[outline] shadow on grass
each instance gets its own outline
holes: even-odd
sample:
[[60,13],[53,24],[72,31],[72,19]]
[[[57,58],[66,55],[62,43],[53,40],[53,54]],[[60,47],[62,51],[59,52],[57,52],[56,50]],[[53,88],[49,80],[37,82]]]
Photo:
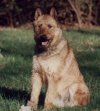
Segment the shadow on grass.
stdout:
[[90,73],[93,74],[89,76],[92,76],[94,78],[98,78],[99,76],[100,68],[99,67],[100,61],[99,63],[100,58],[99,53],[100,55],[100,51],[96,51],[92,52],[91,51],[87,52],[79,52],[75,55],[77,55],[76,59],[77,58],[79,65],[80,67],[81,65],[80,69],[81,67],[82,72],[88,72],[89,75]]
[[15,77],[20,75],[20,74],[25,76],[26,75],[32,74],[31,73],[31,71],[32,69],[30,64],[27,65],[26,63],[25,65],[20,63],[19,62],[19,66],[18,64],[14,64],[13,62],[12,66],[10,62],[9,64],[8,64],[2,68],[0,70],[0,75],[3,77],[8,77],[9,79],[10,76],[14,77],[15,75]]
[[9,55],[11,54],[16,55],[26,56],[24,57],[30,56],[28,57],[32,56],[34,51],[33,50],[33,45],[34,43],[33,36],[32,32],[33,34],[32,30],[28,31],[28,30],[17,29],[15,30],[5,30],[1,32],[0,41],[1,42],[0,46],[0,50],[2,54],[6,55],[10,54]]
[[24,56],[27,57],[27,56],[32,57],[34,53],[34,40],[33,42],[31,41],[27,42],[19,41],[15,41],[11,39],[12,40],[7,40],[9,41],[5,40],[3,44],[3,42],[1,39],[1,43],[2,43],[0,47],[1,53],[5,54],[6,55],[11,55],[11,54]]
[[21,101],[21,100],[25,100],[25,103],[29,97],[29,93],[25,91],[13,89],[8,88],[4,87],[0,87],[0,94],[3,98],[8,99],[15,99]]
[[95,35],[100,36],[100,31],[99,31],[95,30],[97,31],[93,30],[92,31],[90,30],[78,30],[79,33],[89,35]]
[[[95,35],[100,36],[100,31],[98,30],[88,30],[82,29],[76,30],[72,29],[74,30],[70,29],[66,31],[72,32],[76,32],[87,35]],[[86,37],[87,37],[87,36],[86,35]]]
[[3,53],[5,55],[12,55],[10,54],[18,55],[26,57],[32,57],[34,53],[34,47],[29,47],[31,48],[27,47],[20,47],[18,46],[17,48],[11,47],[10,48],[8,47],[5,48],[1,47],[0,50],[1,48],[1,53]]
[[[0,87],[0,95],[5,99],[11,99],[13,100],[24,101],[26,106],[27,102],[30,98],[30,93],[26,91],[22,90],[11,89],[9,88],[4,87]],[[89,105],[90,108],[96,108],[96,107],[100,106],[100,97],[97,96],[93,97],[92,95],[92,99]],[[43,107],[44,103],[45,95],[44,93],[41,93],[39,99],[39,107]],[[92,104],[92,107],[91,106]]]
[[100,68],[95,66],[82,66],[81,69],[84,73],[85,71],[89,73],[93,78],[97,78],[100,77],[99,72],[100,72]]
[[[26,105],[28,100],[30,100],[30,93],[26,91],[22,90],[11,89],[9,88],[4,87],[0,87],[0,94],[3,98],[8,99],[10,99],[15,100],[13,99],[21,101],[25,101],[25,105]],[[39,99],[39,106],[43,106],[44,104],[45,94],[41,92]]]

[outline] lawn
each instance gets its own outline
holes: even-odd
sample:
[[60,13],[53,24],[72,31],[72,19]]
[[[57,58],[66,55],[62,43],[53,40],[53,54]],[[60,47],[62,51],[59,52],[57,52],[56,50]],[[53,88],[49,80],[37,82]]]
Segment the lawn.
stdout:
[[[34,54],[34,47],[33,32],[32,30],[20,29],[3,29],[0,33],[0,111],[18,111],[21,105],[26,103],[27,99],[29,98],[31,85],[30,86],[30,81],[32,66],[32,57]],[[71,47],[73,48],[74,52],[79,64],[81,72],[82,72],[85,78],[85,80],[90,90],[91,94],[91,101],[89,105],[82,107],[65,108],[59,109],[56,108],[52,110],[55,111],[100,111],[100,30],[96,30],[90,29],[92,30],[68,30],[63,32],[63,33],[65,37],[69,42]],[[43,103],[44,89],[42,89],[42,95],[40,99],[40,103],[39,108],[40,111],[43,107]]]

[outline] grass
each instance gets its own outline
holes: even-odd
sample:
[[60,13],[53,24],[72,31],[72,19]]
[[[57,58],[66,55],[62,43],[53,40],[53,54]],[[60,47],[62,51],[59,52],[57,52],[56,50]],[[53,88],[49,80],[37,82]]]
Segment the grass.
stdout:
[[[5,29],[1,31],[0,32],[0,111],[18,111],[21,105],[26,103],[27,99],[29,98],[30,90],[30,81],[32,66],[32,57],[34,54],[34,45],[33,34],[32,30],[18,29]],[[51,111],[100,111],[100,62],[100,30],[67,30],[69,31],[64,31],[64,34],[66,38],[69,42],[71,47],[73,48],[74,52],[79,64],[81,72],[82,72],[85,78],[85,80],[90,90],[91,94],[91,101],[89,105],[83,107],[65,108],[59,109],[55,108]],[[41,96],[39,111],[43,108],[43,96]],[[42,94],[44,95],[43,91]]]

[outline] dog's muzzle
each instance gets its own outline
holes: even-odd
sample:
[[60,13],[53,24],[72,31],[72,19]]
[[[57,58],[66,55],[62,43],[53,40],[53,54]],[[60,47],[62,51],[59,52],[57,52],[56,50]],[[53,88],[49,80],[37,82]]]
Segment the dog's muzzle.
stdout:
[[39,37],[38,35],[38,40],[41,44],[43,46],[47,46],[49,44],[49,40],[47,36],[45,35],[40,35]]

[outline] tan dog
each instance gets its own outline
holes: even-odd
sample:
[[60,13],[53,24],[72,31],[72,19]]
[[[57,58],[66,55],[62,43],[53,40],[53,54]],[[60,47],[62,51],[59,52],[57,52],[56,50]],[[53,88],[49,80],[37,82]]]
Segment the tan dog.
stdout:
[[62,31],[57,23],[58,22],[54,19],[56,15],[56,11],[53,9],[51,9],[50,14],[50,15],[43,15],[40,9],[37,9],[35,13],[34,30],[35,33],[34,38],[36,42],[36,54],[33,58],[33,63],[32,82],[32,87],[31,98],[29,102],[28,101],[28,105],[33,107],[34,109],[38,107],[37,106],[41,89],[43,83],[46,83],[47,87],[47,90],[46,95],[44,108],[47,109],[49,109],[53,107],[54,106],[58,107],[77,106],[85,105],[89,102],[90,96],[88,88],[85,83],[82,75],[80,71],[76,60],[74,56],[73,51],[72,49],[68,47],[68,43],[67,42],[64,38],[62,34]]

